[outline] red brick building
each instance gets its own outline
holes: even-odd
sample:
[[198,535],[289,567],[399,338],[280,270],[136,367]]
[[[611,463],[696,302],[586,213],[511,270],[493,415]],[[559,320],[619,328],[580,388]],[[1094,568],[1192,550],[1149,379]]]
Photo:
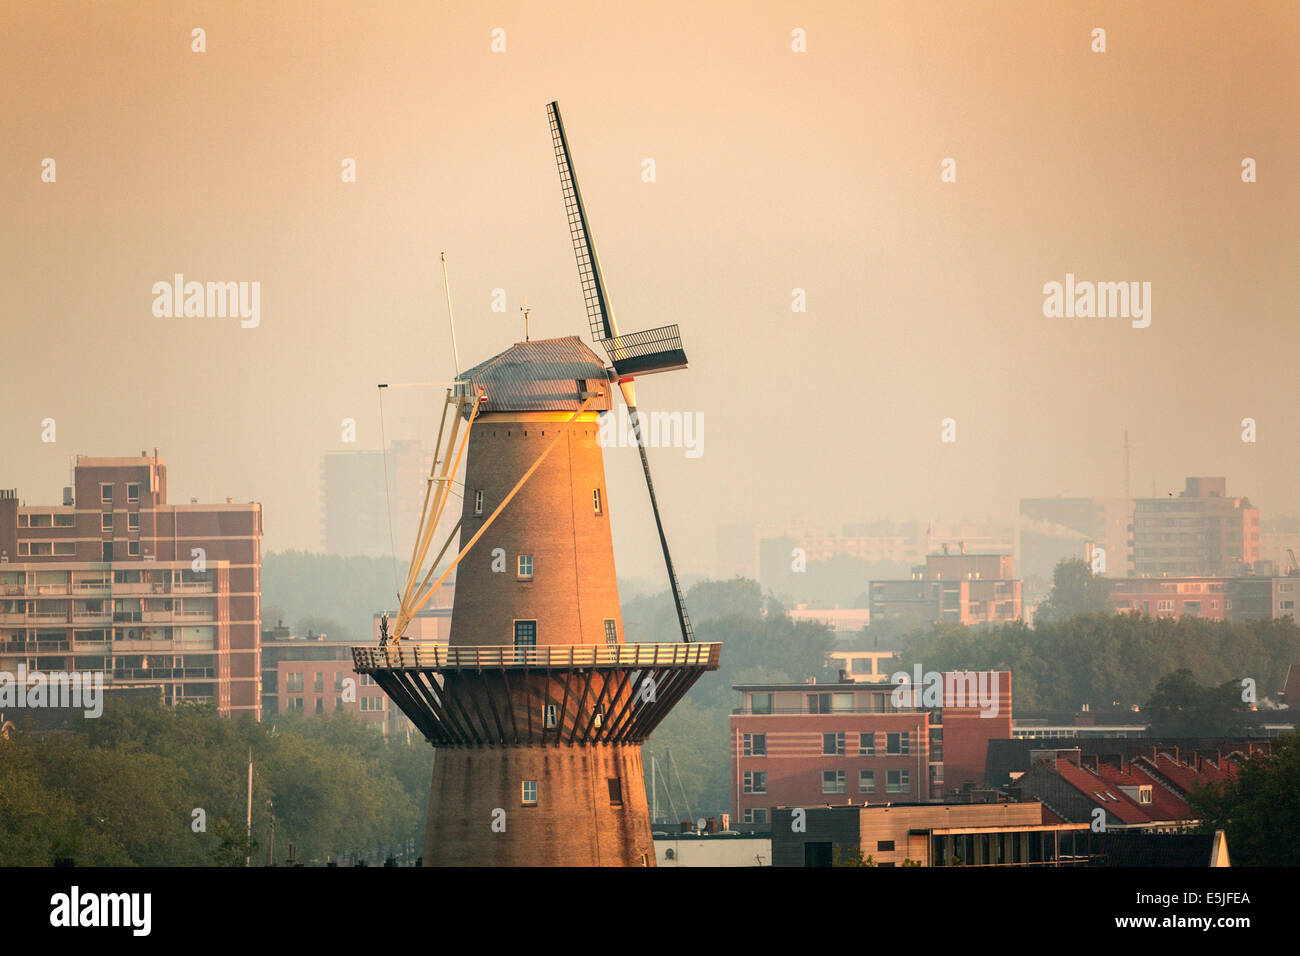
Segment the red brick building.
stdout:
[[288,628],[281,625],[262,633],[262,705],[264,715],[296,713],[308,718],[341,712],[351,712],[386,733],[395,728],[391,718],[397,716],[397,723],[405,725],[405,721],[395,709],[391,709],[388,698],[370,676],[355,673],[349,643],[328,640],[326,635],[310,635],[305,638],[291,635]]
[[[982,786],[988,739],[1011,737],[1011,675],[1005,671],[945,675],[940,705],[932,698],[912,699],[909,686],[890,683],[777,684],[737,685],[743,704],[732,716],[730,750],[733,820],[741,827],[766,827],[773,806],[820,806],[839,804],[926,803],[967,785]],[[981,708],[976,700],[953,696],[956,680],[979,676],[992,707]]]
[[1220,577],[1178,577],[1174,578],[1133,578],[1109,580],[1111,605],[1120,613],[1146,614],[1153,617],[1171,617],[1193,616],[1218,621],[1227,620],[1232,614],[1232,595],[1229,584],[1231,579]]
[[105,687],[160,687],[169,704],[187,700],[213,702],[223,715],[260,717],[259,671],[261,506],[257,504],[168,504],[166,467],[156,453],[135,458],[76,458],[73,486],[64,490],[62,505],[30,506],[19,503],[16,491],[0,492],[0,669],[12,671],[20,662],[39,670],[93,670],[105,673]]

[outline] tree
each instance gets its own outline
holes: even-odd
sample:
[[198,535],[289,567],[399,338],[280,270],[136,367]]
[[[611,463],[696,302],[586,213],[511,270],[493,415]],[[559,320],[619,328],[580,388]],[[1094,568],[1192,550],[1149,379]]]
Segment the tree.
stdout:
[[1257,753],[1240,765],[1234,777],[1219,784],[1210,784],[1189,793],[1188,802],[1201,818],[1203,832],[1225,831],[1231,860],[1234,865],[1291,867],[1300,866],[1300,844],[1294,837],[1300,829],[1300,743],[1294,733],[1275,738],[1271,754]]
[[1090,565],[1081,558],[1059,562],[1053,572],[1053,585],[1048,598],[1040,604],[1036,613],[1036,620],[1046,621],[1062,619],[1081,614],[1097,613],[1112,614],[1109,583],[1104,579],[1093,575]]
[[246,866],[259,846],[256,838],[250,839],[246,826],[233,822],[228,818],[223,817],[215,824],[214,833],[218,841],[212,855],[213,865],[224,867],[233,867]]
[[874,860],[872,855],[863,855],[860,846],[856,845],[845,847],[835,844],[832,851],[832,867],[877,867],[878,865]]
[[1182,668],[1161,678],[1144,709],[1151,724],[1151,732],[1163,736],[1231,736],[1243,733],[1250,721],[1250,714],[1241,699],[1240,683],[1231,679],[1215,687],[1207,687],[1197,684],[1190,669]]

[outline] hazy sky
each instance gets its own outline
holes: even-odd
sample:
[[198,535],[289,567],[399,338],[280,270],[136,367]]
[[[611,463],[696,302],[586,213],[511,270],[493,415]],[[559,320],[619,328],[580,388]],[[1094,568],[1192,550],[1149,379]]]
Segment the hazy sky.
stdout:
[[[263,501],[267,550],[320,547],[320,457],[326,450],[379,446],[376,382],[447,381],[452,367],[437,252],[448,251],[462,364],[476,363],[523,337],[518,308],[527,298],[535,338],[587,333],[543,106],[559,99],[617,316],[624,331],[680,322],[692,368],[641,382],[641,406],[704,415],[703,456],[651,452],[670,537],[685,572],[712,570],[717,524],[801,516],[826,525],[863,516],[1012,518],[1019,496],[1121,494],[1123,428],[1131,431],[1134,493],[1178,491],[1186,474],[1223,474],[1268,515],[1297,510],[1297,214],[1300,210],[1300,4],[1282,3],[501,3],[4,3],[0,4],[0,269],[4,306],[0,482],[32,502],[56,502],[71,454],[122,455],[157,446],[168,464],[171,496]],[[653,574],[660,564],[634,448],[606,452],[620,573]],[[188,280],[260,282],[260,326],[219,318],[155,318],[151,286],[182,272]],[[1078,279],[1152,283],[1150,328],[1119,318],[1045,318],[1043,285]],[[434,437],[437,391],[406,389],[386,398],[388,437]],[[340,441],[344,417],[358,420],[357,446]],[[1257,160],[1258,183],[1241,182],[1242,158]],[[1258,442],[1241,442],[1242,418],[1257,420]],[[957,442],[939,441],[943,418],[956,419]],[[56,419],[57,442],[41,442],[42,419]],[[345,157],[356,159],[357,183],[340,181]],[[206,29],[206,53],[191,52],[193,28]],[[1106,53],[1091,52],[1093,28],[1106,29]],[[807,53],[791,52],[793,29],[806,30]],[[57,182],[41,182],[43,158],[56,160]],[[806,289],[807,312],[792,312],[792,289]],[[494,288],[506,289],[506,313],[490,311]],[[956,183],[940,182],[945,157],[956,160]],[[656,182],[642,182],[642,159],[654,159]],[[505,30],[506,52],[490,51],[496,27]]]

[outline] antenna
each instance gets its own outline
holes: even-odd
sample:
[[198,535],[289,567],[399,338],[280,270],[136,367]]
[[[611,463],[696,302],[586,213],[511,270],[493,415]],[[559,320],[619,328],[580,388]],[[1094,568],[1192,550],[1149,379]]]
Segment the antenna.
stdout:
[[525,305],[520,308],[520,311],[524,314],[525,328],[525,342],[530,342],[529,325],[529,318],[531,310],[526,305],[526,299],[525,301]]
[[454,361],[457,377],[459,377],[460,370],[454,325],[454,320],[450,295],[445,252],[440,252],[444,282],[444,286],[450,327]]
[[1124,431],[1124,495],[1126,499],[1131,498],[1130,461],[1130,445],[1127,427]]

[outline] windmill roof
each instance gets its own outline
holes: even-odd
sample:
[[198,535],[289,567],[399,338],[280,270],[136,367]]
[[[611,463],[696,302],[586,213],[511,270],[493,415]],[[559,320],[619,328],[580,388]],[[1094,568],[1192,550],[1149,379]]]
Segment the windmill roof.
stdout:
[[457,380],[486,393],[486,398],[480,407],[480,414],[505,411],[576,411],[582,404],[581,392],[603,389],[605,395],[592,400],[587,410],[604,411],[612,407],[608,374],[604,363],[577,335],[569,337],[522,342],[461,373]]

